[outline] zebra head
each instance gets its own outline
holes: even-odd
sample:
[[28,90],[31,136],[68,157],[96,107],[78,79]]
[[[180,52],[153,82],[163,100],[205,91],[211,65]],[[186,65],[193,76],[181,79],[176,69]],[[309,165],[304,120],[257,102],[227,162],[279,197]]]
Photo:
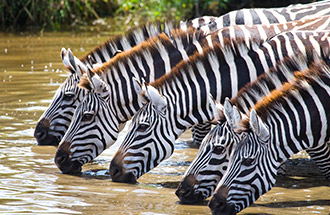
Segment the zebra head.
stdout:
[[151,86],[145,83],[141,84],[135,80],[135,88],[144,104],[140,110],[136,113],[132,119],[129,131],[127,135],[112,160],[110,166],[110,173],[113,181],[118,182],[135,183],[138,178],[142,175],[158,165],[163,160],[169,157],[173,153],[175,137],[171,131],[168,121],[167,123],[168,113],[167,102],[166,98],[162,96],[158,90]]
[[40,118],[37,124],[35,129],[34,136],[36,138],[38,145],[52,145],[57,146],[64,135],[69,126],[73,114],[76,107],[80,102],[85,94],[84,90],[77,86],[82,75],[81,67],[84,67],[84,64],[78,59],[72,55],[70,49],[66,50],[62,47],[61,53],[61,57],[65,66],[68,68],[71,74],[66,80],[58,89],[55,94],[50,105]]
[[255,110],[252,110],[250,114],[249,122],[248,122],[251,129],[248,134],[243,140],[239,142],[234,150],[229,162],[228,169],[218,185],[209,204],[213,214],[235,214],[242,210],[251,204],[263,194],[271,189],[275,182],[275,177],[277,172],[277,168],[281,163],[271,158],[271,154],[276,152],[269,152],[269,146],[270,134],[268,128],[256,114]]
[[109,105],[110,96],[109,87],[98,75],[93,73],[88,65],[87,76],[83,76],[79,85],[79,86],[87,88],[87,92],[83,100],[76,109],[70,125],[57,150],[55,157],[55,162],[59,169],[64,173],[75,173],[81,171],[81,166],[98,156],[102,152],[107,148],[114,143],[117,138],[119,125],[117,118],[110,116],[115,116],[112,109]]
[[213,114],[217,122],[216,126],[212,129],[204,139],[200,147],[197,155],[187,170],[183,179],[180,183],[176,193],[179,198],[181,203],[193,203],[200,202],[212,195],[218,183],[227,169],[228,161],[232,152],[236,145],[246,134],[245,132],[237,133],[233,131],[239,128],[239,121],[243,118],[236,107],[231,104],[229,99],[226,97],[223,108],[220,104],[216,104],[214,109],[212,110],[217,111]]

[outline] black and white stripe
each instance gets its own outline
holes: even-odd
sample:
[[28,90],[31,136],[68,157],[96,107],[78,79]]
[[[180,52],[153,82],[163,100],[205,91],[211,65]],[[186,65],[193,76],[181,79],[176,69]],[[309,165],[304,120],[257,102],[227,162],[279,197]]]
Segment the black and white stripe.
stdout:
[[330,136],[330,91],[330,68],[324,64],[321,63],[312,65],[307,71],[295,73],[295,81],[283,85],[282,89],[273,92],[255,105],[250,113],[249,120],[244,120],[244,127],[249,134],[237,145],[229,162],[228,169],[219,184],[209,204],[213,214],[233,214],[238,212],[249,206],[263,194],[271,189],[276,180],[277,170],[280,164],[294,154],[302,150],[313,147],[315,151],[319,151],[319,167],[327,179],[330,179],[330,149],[327,144]]
[[274,66],[278,60],[282,60],[286,56],[294,56],[300,52],[306,55],[306,49],[315,49],[320,55],[320,46],[329,47],[328,32],[319,33],[302,31],[303,32],[286,32],[275,37],[258,48],[257,44],[252,42],[248,47],[244,40],[236,43],[232,41],[223,47],[214,44],[214,49],[208,49],[202,54],[195,54],[186,63],[181,63],[169,74],[147,87],[141,89],[142,99],[146,96],[146,103],[136,114],[133,118],[131,127],[123,143],[119,148],[110,165],[110,173],[114,181],[120,181],[133,182],[142,175],[158,165],[162,160],[166,159],[171,155],[174,148],[175,139],[187,129],[195,125],[210,122],[213,115],[208,107],[208,96],[210,92],[218,102],[223,102],[225,97],[233,97],[246,83],[256,80],[259,75],[268,71],[270,67]]
[[[257,80],[246,85],[238,93],[238,95],[230,100],[226,98],[224,105],[215,110],[215,116],[221,116],[214,120],[219,120],[216,125],[204,139],[200,147],[197,155],[185,173],[178,187],[176,193],[182,203],[195,203],[203,200],[211,196],[221,178],[225,174],[230,156],[237,143],[246,136],[246,132],[237,133],[233,131],[239,129],[239,122],[254,104],[270,93],[272,90],[281,88],[284,83],[293,79],[293,72],[301,70],[306,70],[309,64],[314,63],[314,57],[311,53],[310,57],[294,58],[287,58],[276,65],[276,69],[271,69],[269,72],[259,76]],[[323,60],[329,60],[326,54]],[[315,61],[320,61],[318,56]],[[232,104],[236,106],[234,108]]]
[[209,27],[212,33],[215,29],[220,29],[224,27],[236,25],[257,25],[264,24],[285,23],[298,20],[321,17],[322,16],[330,15],[330,1],[328,0],[307,4],[292,5],[291,7],[269,8],[239,9],[241,10],[232,11],[215,19],[211,18],[210,19]]

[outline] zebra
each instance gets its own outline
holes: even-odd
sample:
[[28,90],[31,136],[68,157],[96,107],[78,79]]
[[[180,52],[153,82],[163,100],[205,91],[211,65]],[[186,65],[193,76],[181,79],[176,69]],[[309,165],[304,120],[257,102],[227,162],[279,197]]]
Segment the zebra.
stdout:
[[161,161],[170,157],[174,149],[174,143],[178,136],[193,125],[206,123],[211,121],[213,115],[208,107],[209,101],[207,96],[210,92],[216,100],[222,103],[225,97],[233,97],[247,83],[255,80],[260,75],[276,64],[276,60],[283,60],[284,56],[294,56],[300,51],[306,55],[306,49],[315,49],[320,55],[320,47],[329,47],[328,32],[322,32],[316,36],[315,32],[287,32],[280,34],[260,47],[252,41],[249,47],[242,41],[229,41],[227,45],[222,47],[214,44],[213,48],[209,48],[201,54],[197,53],[190,57],[188,61],[182,62],[168,74],[148,85],[144,84],[136,84],[136,90],[139,94],[142,101],[144,100],[144,106],[134,115],[127,135],[112,159],[110,166],[110,173],[113,181],[133,183],[142,175],[158,165]]
[[[175,193],[179,198],[181,203],[193,203],[200,202],[207,198],[212,194],[227,168],[228,162],[232,151],[238,142],[246,136],[245,132],[237,133],[233,131],[240,128],[238,123],[255,103],[263,98],[264,95],[268,95],[273,89],[279,89],[286,82],[290,81],[293,77],[294,72],[300,70],[306,70],[310,64],[319,61],[319,57],[315,57],[311,53],[309,58],[302,57],[286,58],[278,64],[267,73],[260,75],[256,81],[247,84],[239,91],[237,95],[230,100],[226,98],[223,106],[219,104],[214,105],[215,126],[204,139],[200,147],[197,155],[186,171]],[[322,49],[322,60],[329,61],[328,54],[323,55],[326,51]]]
[[[70,65],[65,64],[72,73],[59,88],[55,94],[50,105],[39,119],[35,129],[34,135],[39,145],[53,145],[57,146],[67,130],[72,118],[74,110],[81,101],[85,93],[84,90],[78,89],[77,84],[80,79],[81,71],[74,71],[79,68],[70,67]],[[316,16],[327,15],[327,7],[328,1],[323,1],[316,4],[324,5],[324,8],[319,6],[315,8],[313,3],[299,6],[300,12],[298,16],[297,11],[291,11],[296,6],[292,6],[290,10],[283,8],[280,13],[276,12],[278,9],[258,9],[257,13],[250,9],[250,15],[246,15],[246,10],[235,11],[236,15],[240,14],[241,18],[230,21],[224,21],[229,15],[225,15],[215,21],[213,17],[204,17],[196,18],[187,22],[181,23],[179,28],[186,30],[189,27],[199,28],[203,25],[207,24],[208,28],[203,28],[203,31],[208,31],[212,32],[218,29],[218,27],[240,24],[265,24],[282,22],[283,19],[266,18],[269,17],[274,17],[274,14],[281,14],[287,17],[294,17],[288,20],[296,20]],[[172,26],[167,27],[167,25],[161,26],[151,24],[149,25],[134,29],[128,32],[123,36],[118,35],[114,38],[107,41],[79,59],[86,64],[95,63],[101,63],[105,62],[117,54],[122,51],[128,50],[143,41],[162,32],[168,33]],[[198,143],[205,134],[199,130],[204,128],[202,127],[194,131]],[[254,17],[252,23],[248,17]],[[61,55],[63,61],[64,53],[62,50]],[[210,127],[207,126],[206,132]],[[220,24],[225,22],[226,25]],[[200,137],[198,133],[202,133]],[[233,14],[234,12],[229,13]]]
[[[162,33],[170,37],[173,43],[179,43],[182,41],[176,39],[175,34],[172,38],[171,29],[175,29],[186,28],[182,23],[182,26],[176,26],[171,23],[159,23],[157,24],[151,23],[129,30],[123,35],[117,35],[111,38],[104,43],[98,46],[79,59],[73,56],[70,50],[62,48],[61,53],[61,57],[66,68],[70,71],[70,75],[58,89],[55,94],[50,105],[49,106],[39,119],[35,129],[34,135],[37,141],[38,145],[52,145],[57,146],[68,128],[72,118],[75,108],[82,100],[85,94],[85,91],[77,87],[83,72],[78,69],[81,68],[85,71],[87,70],[86,65],[95,65],[99,66],[105,62],[107,62],[118,54],[126,50],[128,50],[149,39]],[[197,20],[205,20],[205,17],[194,18],[194,23],[206,24]],[[191,26],[196,29],[201,26],[197,24]],[[158,77],[164,73],[159,74],[154,74]],[[79,64],[79,68],[74,66]],[[177,45],[179,48],[180,44]]]
[[319,167],[327,179],[330,179],[330,149],[327,143],[330,136],[330,114],[328,110],[330,109],[330,70],[328,66],[323,63],[313,64],[307,71],[295,73],[295,80],[289,83],[284,84],[280,90],[274,90],[269,96],[265,96],[262,101],[258,102],[250,112],[249,118],[242,121],[242,130],[248,132],[247,136],[237,144],[229,161],[228,169],[218,185],[209,204],[213,214],[235,214],[247,207],[260,197],[263,194],[270,190],[276,181],[277,169],[280,164],[294,154],[302,150],[312,147],[316,149],[315,154],[320,162]]
[[[215,29],[220,29],[224,27],[236,25],[250,25],[263,24],[286,23],[292,21],[319,17],[327,15],[330,15],[330,1],[328,0],[306,4],[293,5],[289,7],[273,8],[263,8],[243,9],[232,11],[221,16],[215,19],[213,18],[209,18],[210,21],[208,25],[211,32]],[[188,26],[196,23],[194,22],[188,22],[187,25]]]
[[[116,138],[116,135],[111,137],[106,142],[103,135],[101,135],[97,138],[93,137],[93,141],[91,143],[88,138],[89,137],[83,136],[86,143],[82,144],[80,142],[80,146],[79,157],[78,154],[74,157],[75,160],[80,159],[81,166],[82,165],[97,156],[114,142]],[[116,109],[113,113],[114,115],[122,124],[128,120],[137,110],[141,106],[136,106],[135,111],[131,106],[131,104],[137,104],[137,102],[132,102],[132,98],[134,97],[134,92],[133,95],[123,95],[123,98],[127,98],[128,102],[126,104],[118,102],[114,102],[109,105]],[[71,134],[68,139],[64,139],[65,145],[70,145],[63,148],[68,148],[78,144],[78,143],[74,141],[74,136],[80,134],[81,130],[76,129],[75,127],[75,131],[67,130]],[[62,159],[56,159],[61,162],[57,162],[58,167],[62,170],[64,165],[70,167],[64,167],[66,173],[70,173],[71,171],[70,165],[66,165],[70,162],[68,158]],[[197,125],[200,130],[205,130],[203,135],[195,135],[203,132],[195,132],[194,136],[195,140],[196,138],[202,139],[210,129],[211,125],[210,124],[203,125]],[[94,125],[94,129],[100,129],[106,127],[98,122],[90,120],[89,126]],[[216,32],[211,35],[208,36],[213,38],[207,39],[209,46],[213,40],[218,41],[217,37],[212,37],[213,34],[221,35]],[[78,123],[82,118],[76,117],[76,127],[80,125]],[[70,153],[64,153],[60,152],[58,157],[62,156],[66,156]],[[118,97],[114,97],[111,101],[116,101]],[[107,133],[109,132],[106,128],[102,133]],[[87,148],[90,149],[83,153],[84,149],[82,148]],[[104,77],[104,80],[111,80],[105,77]],[[88,99],[85,99],[85,103],[88,103]],[[93,101],[97,101],[95,99],[89,98]],[[176,44],[180,44],[180,42],[176,41]],[[117,116],[123,112],[122,116]],[[203,128],[203,126],[207,126],[207,129]],[[291,25],[292,29],[294,28],[294,25]],[[67,162],[60,163],[64,160]],[[81,157],[89,157],[84,159]],[[116,130],[117,133],[121,130]],[[73,171],[80,171],[78,169]],[[123,83],[125,87],[126,83]],[[119,107],[120,104],[123,107]],[[80,138],[78,142],[82,140]],[[107,127],[111,127],[110,125]]]

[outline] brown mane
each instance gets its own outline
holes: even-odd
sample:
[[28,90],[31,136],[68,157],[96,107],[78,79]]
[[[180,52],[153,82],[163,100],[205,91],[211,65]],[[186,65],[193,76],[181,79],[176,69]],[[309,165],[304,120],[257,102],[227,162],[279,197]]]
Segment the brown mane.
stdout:
[[[125,38],[129,41],[130,44],[134,42],[134,37],[136,32],[142,31],[144,35],[145,34],[148,33],[148,29],[152,29],[150,28],[156,29],[160,32],[158,33],[164,32],[166,27],[165,28],[165,24],[161,25],[163,24],[159,22],[160,23],[150,23],[136,27],[134,27],[126,31],[124,35],[120,34],[115,35],[109,39],[104,43],[97,46],[91,51],[87,53],[82,57],[81,56],[80,61],[84,62],[85,61],[88,59],[88,55],[92,55],[92,53],[99,52],[106,46],[108,46],[108,44],[119,44],[122,39]],[[173,26],[171,25],[173,24],[169,23],[170,26]],[[123,51],[125,50],[120,50]]]
[[80,79],[78,86],[79,87],[85,89],[89,91],[91,91],[91,89],[92,89],[89,81],[86,75],[86,73],[84,73],[84,74]]
[[[151,38],[132,48],[131,49],[116,55],[116,56],[109,61],[104,63],[104,64],[95,72],[99,74],[103,72],[107,72],[109,67],[114,66],[117,70],[118,68],[118,63],[127,62],[127,59],[132,59],[136,56],[143,56],[143,52],[148,51],[152,56],[154,53],[158,53],[157,44],[158,43],[159,43],[163,44],[165,48],[166,47],[174,46],[174,45],[171,40],[165,33],[162,33],[157,36]],[[188,29],[188,31],[184,31],[179,29],[176,29],[171,31],[172,37],[178,37],[182,39],[183,40],[188,38],[192,39],[193,35],[197,32],[193,29]]]
[[[294,92],[299,92],[303,91],[307,87],[303,84],[307,82],[310,86],[311,85],[315,84],[319,77],[326,76],[330,77],[329,67],[323,62],[313,62],[306,71],[300,71],[294,72],[294,79],[291,83],[287,83],[283,84],[282,88],[273,90],[270,95],[264,96],[263,100],[260,101],[255,104],[254,108],[260,118],[265,122],[269,113],[269,112],[285,101],[285,100],[293,97]],[[244,129],[249,130],[249,119],[241,120],[241,125]]]

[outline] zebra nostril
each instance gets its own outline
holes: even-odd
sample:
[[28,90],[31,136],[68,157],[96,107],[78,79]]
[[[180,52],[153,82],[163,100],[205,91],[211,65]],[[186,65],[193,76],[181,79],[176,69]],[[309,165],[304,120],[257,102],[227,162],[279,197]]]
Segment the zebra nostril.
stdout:
[[45,138],[47,133],[47,131],[46,133],[43,129],[43,131],[40,131],[36,132],[35,137],[41,140]]
[[60,166],[61,166],[65,163],[67,159],[66,160],[67,156],[63,154],[61,155],[59,155],[55,157],[55,163]]
[[110,174],[112,178],[113,182],[114,181],[118,180],[118,177],[119,179],[122,173],[121,169],[118,165],[113,162],[111,162],[110,167]]
[[227,202],[228,188],[225,186],[221,186],[216,193],[214,193],[212,198],[209,203],[209,206],[212,211],[213,214],[235,214],[235,212],[234,208],[232,204],[229,205]]
[[112,174],[114,177],[118,177],[120,174],[120,169],[119,171],[118,167],[117,167],[113,169]]

